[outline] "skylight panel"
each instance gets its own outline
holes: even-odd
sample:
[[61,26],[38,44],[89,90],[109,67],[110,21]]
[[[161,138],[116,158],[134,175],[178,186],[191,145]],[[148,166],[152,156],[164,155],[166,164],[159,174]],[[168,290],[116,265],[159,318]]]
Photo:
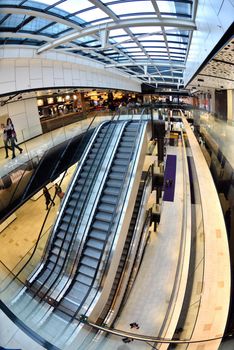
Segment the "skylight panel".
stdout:
[[79,18],[87,22],[90,22],[97,19],[102,19],[106,17],[106,13],[105,13],[101,10],[97,8],[90,10],[88,10],[79,14]]
[[150,41],[151,42],[145,41],[140,41],[140,43],[144,46],[156,46],[154,47],[161,46],[165,46],[165,43],[163,37],[162,37],[160,41],[161,42],[158,42],[154,40]]
[[127,48],[128,47],[138,47],[138,45],[137,44],[133,42],[128,42],[130,43],[123,43],[122,42],[121,47]]
[[146,48],[144,49],[148,52],[167,52],[166,46],[165,48],[163,48],[159,47],[161,48],[154,47],[156,48]]
[[157,26],[153,26],[149,27],[139,26],[141,27],[132,27],[131,29],[132,33],[137,34],[148,34],[150,35],[161,33],[161,29]]
[[150,12],[155,13],[155,11],[151,1],[128,1],[124,1],[124,5],[121,3],[110,5],[109,6],[110,9],[117,15],[122,15],[132,13],[141,14],[143,17],[145,12]]
[[159,8],[160,12],[162,12],[175,13],[176,11],[175,5],[174,2],[170,1],[157,1],[157,4]]
[[116,30],[111,30],[110,33],[110,35],[108,36],[113,37],[122,35],[126,35],[126,34],[125,30],[121,29],[114,29]]
[[55,6],[66,11],[70,13],[78,12],[79,11],[83,10],[87,8],[93,7],[92,3],[91,3],[87,0],[67,0],[62,3],[58,4],[59,5]]
[[127,40],[126,41],[131,39],[131,37],[129,36],[125,36],[127,37],[122,38],[124,37],[116,37],[112,39],[117,43],[120,42]]
[[13,28],[18,26],[19,25],[30,16],[23,15],[19,15],[13,14],[5,20],[1,25],[1,27],[13,27]]
[[57,1],[55,0],[40,0],[37,2],[43,3],[48,5],[48,6],[56,4]]

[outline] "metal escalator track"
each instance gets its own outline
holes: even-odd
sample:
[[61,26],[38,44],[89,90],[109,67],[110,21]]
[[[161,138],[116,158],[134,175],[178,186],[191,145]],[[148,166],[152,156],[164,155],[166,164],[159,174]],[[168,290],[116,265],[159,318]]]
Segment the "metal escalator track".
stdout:
[[112,233],[112,229],[117,208],[122,190],[123,190],[126,174],[133,155],[133,151],[138,131],[139,124],[132,122],[127,125],[121,137],[102,192],[86,239],[73,283],[64,297],[59,303],[57,309],[63,312],[72,317],[76,314],[81,307],[85,299],[92,287],[96,277],[108,239]]
[[55,227],[54,233],[47,258],[41,270],[34,281],[31,283],[30,288],[31,292],[36,293],[39,297],[43,298],[55,282],[65,265],[68,254],[72,247],[76,238],[76,233],[79,219],[86,204],[89,193],[92,189],[92,186],[95,176],[102,165],[101,161],[103,153],[108,149],[109,145],[117,124],[115,122],[102,127],[98,134],[75,182],[73,186],[59,221]]

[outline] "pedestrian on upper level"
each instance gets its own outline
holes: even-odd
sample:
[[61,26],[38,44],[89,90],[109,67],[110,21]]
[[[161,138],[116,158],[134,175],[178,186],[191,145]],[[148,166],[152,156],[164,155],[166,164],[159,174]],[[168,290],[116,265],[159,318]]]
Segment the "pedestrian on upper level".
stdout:
[[9,157],[8,153],[8,149],[11,149],[8,144],[7,133],[7,132],[6,128],[4,124],[1,124],[1,132],[0,130],[2,137],[3,141],[6,155],[5,154],[5,158],[8,158]]
[[13,123],[11,119],[12,118],[7,118],[6,126],[7,138],[7,143],[11,143],[10,144],[12,151],[12,159],[15,158],[15,148],[17,148],[20,152],[21,154],[23,151],[23,149],[16,144],[17,140],[17,138]]
[[55,203],[51,197],[50,193],[49,192],[49,191],[46,186],[44,186],[43,191],[43,193],[45,198],[46,204],[45,202],[46,206],[46,210],[48,210],[50,203],[52,203],[54,207],[55,205]]

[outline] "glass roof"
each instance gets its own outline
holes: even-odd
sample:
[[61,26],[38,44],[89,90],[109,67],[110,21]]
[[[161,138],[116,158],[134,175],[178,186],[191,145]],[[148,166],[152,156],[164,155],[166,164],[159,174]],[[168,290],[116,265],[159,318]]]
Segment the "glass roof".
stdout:
[[134,77],[139,81],[152,84],[183,85],[183,73],[193,30],[195,29],[195,10],[197,0],[78,0],[42,0],[38,1],[20,0],[0,0],[0,45],[29,45],[35,47],[39,53],[48,50],[63,50],[69,53],[80,55],[102,62],[107,67],[115,67]]

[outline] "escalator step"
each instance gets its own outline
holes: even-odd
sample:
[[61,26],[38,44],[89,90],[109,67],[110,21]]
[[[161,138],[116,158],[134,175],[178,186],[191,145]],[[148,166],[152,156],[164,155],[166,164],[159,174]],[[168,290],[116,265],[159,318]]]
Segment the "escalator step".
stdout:
[[[89,186],[90,185],[92,180],[91,179],[90,177],[89,179],[83,178],[79,178],[78,181],[79,185],[84,185],[85,183],[85,186]],[[75,198],[74,194],[72,197],[74,197]]]
[[80,282],[75,282],[71,290],[75,292],[72,294],[79,296],[80,293],[82,297],[88,292],[89,288],[87,285]]
[[52,253],[49,257],[49,261],[53,261],[52,262],[57,264],[55,265],[62,266],[64,262],[64,258],[60,257],[59,258],[57,261],[57,256],[56,256],[53,254]]
[[129,165],[129,161],[131,160],[127,159],[122,159],[118,158],[120,159],[115,159],[114,162],[115,165],[118,165],[126,167]]
[[133,147],[133,142],[129,142],[123,141],[121,139],[120,143],[120,147],[128,148],[131,152]]
[[121,137],[121,141],[124,142],[133,142],[135,138],[134,136],[124,136],[124,135]]
[[101,251],[103,248],[105,243],[103,241],[97,240],[93,238],[89,238],[91,239],[88,239],[87,243],[87,247],[90,247]]
[[55,246],[59,248],[61,248],[62,245],[63,247],[63,249],[67,249],[69,245],[69,242],[64,241],[60,239],[56,239],[54,243]]
[[106,183],[106,186],[114,187],[119,188],[122,186],[122,177],[121,180],[117,179],[108,179]]
[[98,207],[100,210],[108,213],[114,213],[115,209],[115,205],[113,205],[109,204],[101,203]]
[[128,154],[128,156],[131,152],[131,149],[130,151],[128,147],[119,146],[121,147],[118,147],[118,152]]
[[97,268],[99,261],[95,259],[89,258],[91,257],[84,256],[83,258],[82,256],[81,263],[94,268],[95,269]]
[[66,250],[63,248],[54,247],[52,250],[52,252],[53,254],[58,256],[58,254],[61,258],[65,258],[66,256]]
[[77,224],[77,220],[78,216],[77,219],[75,216],[75,219],[73,215],[73,217],[70,215],[65,215],[62,219],[62,224],[61,226],[65,225],[64,226],[64,228],[68,229],[67,228],[68,226],[72,227],[76,225]]
[[[67,302],[71,302],[72,303],[78,307],[82,302],[84,298],[86,295],[86,293],[78,293],[75,291],[73,291],[73,287],[65,297],[65,299]],[[69,305],[67,304],[65,303],[65,305]]]
[[113,180],[121,180],[121,182],[124,178],[123,173],[120,173],[112,172],[109,174],[109,178]]
[[102,255],[102,252],[99,250],[94,249],[90,247],[87,247],[84,252],[84,255],[95,259],[99,260],[101,255]]
[[[105,212],[99,211],[98,212],[95,217],[96,217],[96,219],[110,223],[112,221],[113,215]],[[105,190],[104,193],[106,193]]]
[[117,203],[118,199],[118,197],[113,195],[103,195],[101,198],[101,202],[104,203],[115,205]]
[[100,231],[108,232],[110,227],[110,222],[107,222],[96,220],[92,223],[92,227],[95,229],[102,230]]
[[129,158],[129,154],[124,153],[120,152],[117,150],[116,159],[124,159],[128,160]]
[[119,188],[113,187],[108,186],[108,188],[107,186],[104,190],[104,194],[118,196],[120,192]]
[[79,274],[76,277],[76,281],[80,282],[88,286],[90,286],[92,284],[93,280],[93,278],[91,278],[81,273],[77,273]]
[[47,266],[47,267],[49,270],[53,270],[53,272],[56,272],[54,273],[59,274],[61,270],[61,267],[56,265],[56,267],[54,263],[50,262],[49,263]]
[[70,299],[70,301],[65,298],[64,298],[60,304],[59,305],[59,309],[65,313],[71,316],[73,316],[77,309],[79,305],[80,304],[73,303]]
[[65,236],[65,239],[68,243],[72,238],[72,232],[67,231],[67,232],[64,231],[59,228],[57,232],[58,232],[58,238],[63,239],[64,239]]
[[105,241],[107,237],[107,233],[99,230],[91,229],[89,232],[89,236],[92,238],[94,238],[101,241]]
[[126,169],[126,167],[125,166],[115,165],[115,161],[114,164],[111,168],[112,169],[110,170],[114,172],[125,173]]
[[60,229],[64,230],[65,232],[70,231],[68,232],[73,232],[76,226],[74,225],[76,224],[71,223],[69,224],[65,222],[64,222],[60,225]]
[[96,270],[91,267],[90,267],[86,265],[81,265],[79,269],[79,273],[80,272],[85,275],[89,277],[93,278],[96,272]]

